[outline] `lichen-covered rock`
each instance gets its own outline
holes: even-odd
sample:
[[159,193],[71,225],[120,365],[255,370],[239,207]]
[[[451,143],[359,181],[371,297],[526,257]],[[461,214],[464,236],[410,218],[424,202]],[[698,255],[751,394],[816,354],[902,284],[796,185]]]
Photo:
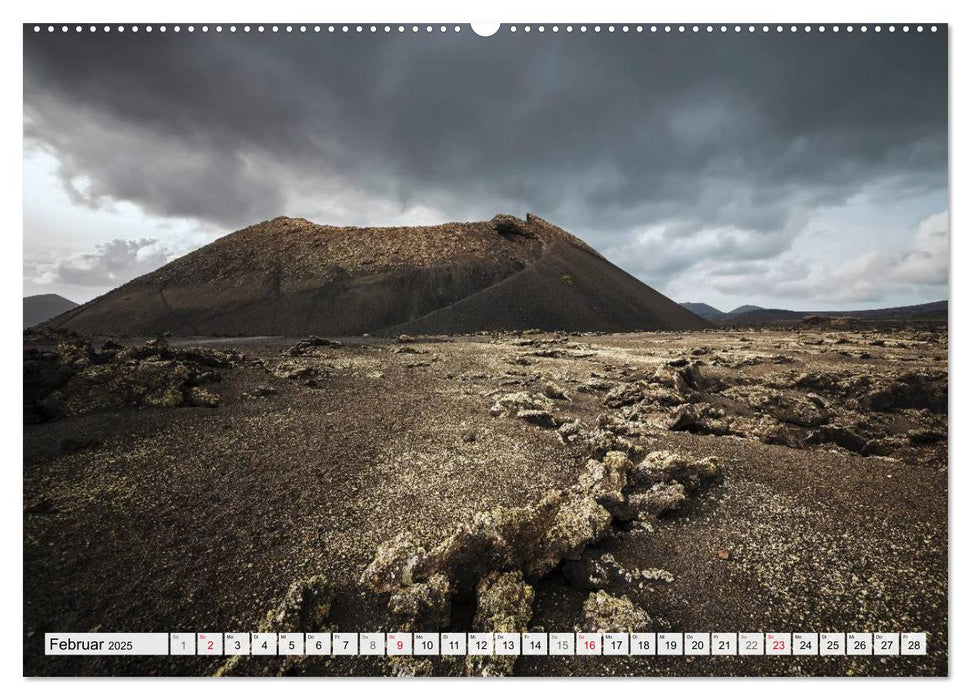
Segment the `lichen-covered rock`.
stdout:
[[532,615],[532,607],[535,595],[533,588],[525,582],[522,571],[491,572],[482,578],[477,587],[477,606],[473,626],[476,631],[507,632],[525,632]]
[[585,381],[576,387],[576,391],[583,393],[592,393],[604,391],[609,391],[613,386],[611,383],[600,378],[595,377]]
[[426,552],[421,546],[407,535],[403,533],[379,545],[374,558],[366,568],[360,579],[362,584],[377,592],[389,592],[397,590],[401,587],[414,585],[413,572],[417,565],[425,559]]
[[766,444],[781,445],[795,449],[800,449],[804,447],[807,431],[800,427],[792,424],[777,422],[773,420],[753,424],[747,429],[748,434],[757,438],[762,442]]
[[603,460],[588,460],[585,470],[581,473],[578,483],[579,489],[589,496],[594,498],[598,503],[614,516],[623,518],[628,510],[624,493],[627,483],[627,475],[632,465],[625,452],[615,451],[606,452]]
[[715,481],[721,477],[721,469],[716,458],[710,457],[698,460],[693,460],[669,451],[657,451],[647,454],[643,460],[631,469],[629,478],[632,485],[649,487],[659,483],[675,481],[683,485],[688,492],[694,491],[706,483]]
[[683,396],[688,396],[693,392],[701,388],[703,383],[703,379],[700,368],[700,362],[689,362],[683,359],[663,364],[657,367],[650,382],[666,387]]
[[654,568],[649,569],[644,569],[634,573],[634,577],[644,580],[668,583],[672,583],[675,578],[671,572],[664,569]]
[[857,429],[853,425],[829,424],[820,427],[817,431],[810,434],[806,440],[807,444],[816,444],[831,443],[850,451],[860,453],[864,450],[868,439]]
[[567,356],[567,352],[565,350],[558,348],[541,348],[527,353],[525,354],[536,357],[553,358],[562,358]]
[[193,368],[181,363],[149,360],[141,362],[96,364],[85,367],[76,373],[63,387],[44,398],[40,404],[49,417],[64,417],[99,411],[143,407],[176,407],[190,404],[195,397],[201,399],[203,404],[208,402],[190,386],[195,373]]
[[669,451],[654,451],[645,455],[644,459],[633,467],[630,473],[630,481],[632,485],[649,487],[657,483],[661,483],[670,480],[672,471],[677,468],[686,466],[686,461],[681,456]]
[[190,406],[214,408],[219,406],[221,399],[219,395],[199,387],[190,387],[187,392],[186,401]]
[[434,675],[434,668],[430,659],[413,656],[391,656],[386,657],[388,665],[390,669],[390,675],[396,677],[429,677]]
[[571,443],[578,439],[583,428],[582,422],[578,421],[569,421],[562,424],[556,429],[560,440],[566,444]]
[[762,388],[733,388],[723,393],[727,396],[743,400],[751,407],[781,422],[806,427],[816,427],[827,422],[830,416],[821,397],[810,395],[787,394]]
[[490,410],[490,414],[495,417],[514,416],[523,411],[552,411],[555,403],[547,397],[539,394],[533,394],[523,391],[505,394],[497,399]]
[[698,434],[719,435],[727,435],[732,434],[732,420],[727,418],[724,410],[704,402],[684,405],[677,409],[668,421],[667,428],[673,431],[685,431]]
[[261,627],[261,631],[287,632],[322,631],[328,628],[328,619],[333,601],[333,592],[329,581],[321,574],[296,581],[291,584],[279,606],[268,613]]
[[836,393],[840,386],[840,376],[832,372],[820,372],[812,371],[796,375],[791,383],[792,387],[807,389],[829,393]]
[[610,408],[620,408],[624,406],[631,405],[641,401],[643,397],[643,393],[647,386],[645,382],[635,382],[631,383],[622,383],[610,389],[604,398],[604,404]]
[[424,579],[435,573],[443,573],[458,586],[467,589],[489,570],[518,568],[531,558],[561,506],[561,496],[558,492],[531,506],[515,508],[500,507],[475,514],[471,520],[458,526],[451,534],[430,550],[428,555],[416,568],[416,575]]
[[677,482],[656,484],[646,491],[632,494],[628,496],[627,501],[632,511],[640,520],[648,520],[669,512],[677,510],[682,506],[686,499],[686,494],[684,486]]
[[308,356],[320,356],[320,348],[340,348],[343,344],[339,341],[331,340],[315,336],[310,336],[304,339],[287,349],[283,354],[291,357]]
[[[525,583],[522,571],[500,572],[493,571],[483,577],[477,587],[477,607],[473,625],[474,631],[521,633],[527,631],[529,621],[532,616],[532,607],[535,595],[533,588]],[[477,656],[468,656],[466,660],[466,673],[471,676],[503,676],[512,675],[517,657],[496,655],[491,657]]]
[[605,494],[613,492],[621,492],[627,484],[627,474],[632,465],[628,457],[624,452],[612,450],[606,453],[602,460],[589,459],[584,470],[580,475],[578,482],[579,487],[590,496],[597,498]]
[[552,382],[547,382],[543,389],[543,394],[547,397],[556,400],[570,401],[569,395],[564,388]]
[[230,366],[241,356],[234,351],[222,352],[196,348],[170,349],[163,339],[120,350],[113,344],[101,353],[96,353],[88,342],[77,340],[60,344],[57,353],[26,350],[24,357],[24,403],[25,421],[38,422],[101,411],[149,407],[218,406],[219,396],[197,387],[221,380],[220,374],[206,368],[216,366]]
[[845,373],[811,371],[796,375],[789,384],[794,388],[807,389],[827,396],[840,398],[840,408],[866,411],[889,412],[908,409],[926,409],[934,413],[946,413],[948,400],[947,372],[939,370],[912,370],[884,376],[874,375],[867,372]]
[[[113,344],[108,353],[113,360],[130,363],[148,360],[161,361],[167,360],[207,367],[227,368],[239,365],[245,361],[245,356],[237,350],[220,350],[204,347],[192,347],[170,348],[165,338],[159,338],[145,343],[139,346],[117,347]],[[105,352],[100,356],[105,358]]]
[[593,459],[602,459],[609,451],[618,451],[623,452],[633,459],[643,454],[644,448],[635,444],[629,440],[609,430],[603,429],[588,431],[581,431],[580,438]]
[[65,342],[59,344],[57,350],[57,357],[60,364],[71,368],[80,369],[98,363],[98,357],[94,351],[90,343],[80,340]]
[[311,360],[301,359],[296,359],[292,360],[287,360],[276,363],[271,370],[271,374],[277,378],[295,381],[301,381],[309,385],[313,385],[322,378],[326,377],[328,373],[324,368]]
[[861,398],[862,407],[869,410],[887,412],[910,408],[924,408],[936,413],[946,413],[948,406],[948,392],[947,373],[940,371],[912,371],[902,373],[891,379],[878,382],[874,388]]
[[567,501],[557,510],[555,518],[545,537],[534,560],[527,563],[525,571],[537,575],[543,575],[549,572],[565,558],[573,558],[585,548],[603,538],[609,530],[612,519],[610,513],[593,498],[588,496],[582,496]]
[[652,621],[647,612],[631,601],[627,596],[615,597],[603,591],[596,591],[589,595],[583,606],[583,630],[595,632],[616,632],[614,633],[643,631],[650,628]]
[[645,414],[642,413],[639,405],[625,407],[618,412],[609,412],[598,415],[597,424],[599,428],[613,434],[630,438],[644,437],[649,429]]
[[668,408],[675,407],[684,404],[686,397],[676,391],[664,386],[653,385],[644,389],[641,396],[641,404],[644,406],[658,406]]
[[557,424],[556,420],[551,412],[547,410],[525,409],[516,412],[516,418],[535,425],[545,428],[555,428]]
[[661,569],[627,570],[609,553],[604,553],[598,558],[591,558],[588,553],[578,559],[564,561],[561,570],[564,576],[573,588],[583,591],[600,590],[612,585],[630,586],[644,582],[673,582],[674,576],[668,571]]
[[426,581],[399,588],[392,595],[389,604],[389,609],[399,623],[398,627],[403,631],[424,631],[437,630],[447,627],[450,622],[452,591],[451,581],[444,575],[436,572]]
[[538,577],[547,574],[565,558],[575,556],[587,546],[603,537],[609,529],[612,517],[594,498],[583,493],[564,490],[552,492],[535,505],[518,508],[498,508],[476,514],[470,521],[460,524],[451,534],[427,550],[403,534],[382,544],[361,578],[362,584],[377,592],[393,592],[416,583],[428,581],[437,574],[443,575],[456,590],[469,591],[481,577],[493,570],[522,570],[527,576]]
[[191,363],[207,367],[228,368],[237,366],[245,362],[245,356],[237,350],[217,350],[212,348],[198,347],[183,347],[169,350],[165,355],[182,362]]

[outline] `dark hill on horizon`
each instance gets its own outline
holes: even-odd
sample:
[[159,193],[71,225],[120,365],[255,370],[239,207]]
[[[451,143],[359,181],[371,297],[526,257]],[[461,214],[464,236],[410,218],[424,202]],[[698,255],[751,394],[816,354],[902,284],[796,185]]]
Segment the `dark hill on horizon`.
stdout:
[[948,315],[948,300],[913,305],[866,310],[835,311],[802,311],[746,305],[740,306],[730,312],[724,312],[708,304],[697,302],[683,302],[681,305],[716,325],[725,326],[734,326],[776,324],[800,322],[806,317],[837,318],[854,318],[865,321],[946,320]]
[[865,310],[835,311],[797,311],[782,309],[757,308],[748,312],[737,314],[733,312],[726,317],[722,323],[732,325],[786,323],[801,321],[808,317],[839,318],[854,318],[866,321],[946,320],[948,316],[948,300],[905,306]]
[[67,311],[77,307],[77,303],[57,294],[41,294],[23,297],[23,329],[29,328],[53,318]]
[[743,305],[727,312],[722,311],[706,303],[694,302],[682,302],[681,305],[696,314],[707,320],[717,324],[727,322],[740,315],[763,310],[763,307],[752,305]]
[[727,315],[738,315],[753,312],[760,311],[764,309],[764,307],[756,306],[757,305],[746,304],[735,308],[728,312],[727,311]]
[[580,331],[687,330],[709,327],[709,323],[615,266],[581,240],[532,214],[524,220],[501,214],[488,221],[407,227],[369,228],[322,226],[305,220],[280,217],[234,232],[50,321],[44,325],[91,335],[144,336],[167,332],[177,335],[276,335],[443,334],[530,329]]
[[691,311],[697,315],[709,321],[717,323],[723,320],[728,314],[706,303],[692,302],[682,302],[681,306]]

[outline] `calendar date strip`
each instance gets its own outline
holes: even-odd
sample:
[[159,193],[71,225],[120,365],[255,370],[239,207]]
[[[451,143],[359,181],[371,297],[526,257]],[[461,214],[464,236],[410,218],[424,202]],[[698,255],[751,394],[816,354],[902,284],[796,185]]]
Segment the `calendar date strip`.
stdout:
[[413,632],[294,632],[280,633],[220,632],[174,633],[45,633],[45,654],[50,656],[157,655],[186,656],[609,656],[918,656],[927,654],[927,632],[758,633],[752,632],[635,632],[631,633],[563,632],[494,633],[490,632]]

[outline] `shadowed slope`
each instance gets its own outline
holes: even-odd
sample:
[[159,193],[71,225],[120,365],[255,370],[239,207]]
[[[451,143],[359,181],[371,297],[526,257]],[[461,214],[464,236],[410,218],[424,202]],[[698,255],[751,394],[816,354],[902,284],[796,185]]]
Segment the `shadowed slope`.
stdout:
[[165,331],[183,335],[349,335],[386,332],[454,333],[524,328],[619,331],[642,329],[673,330],[703,328],[708,323],[614,266],[579,239],[531,214],[526,221],[500,214],[489,221],[423,227],[365,228],[320,226],[301,219],[277,218],[229,235],[51,321],[48,325],[90,334],[150,335]]

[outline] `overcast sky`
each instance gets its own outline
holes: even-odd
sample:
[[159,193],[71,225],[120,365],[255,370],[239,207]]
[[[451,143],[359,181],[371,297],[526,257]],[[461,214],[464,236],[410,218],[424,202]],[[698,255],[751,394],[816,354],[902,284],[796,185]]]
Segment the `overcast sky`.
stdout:
[[292,33],[34,33],[31,26],[24,33],[24,294],[54,292],[82,302],[233,230],[282,214],[339,225],[426,224],[534,212],[585,239],[615,263],[678,301],[703,301],[726,310],[745,303],[805,310],[875,308],[943,299],[948,297],[947,52],[945,32],[736,34],[507,32],[484,39],[471,33]]

